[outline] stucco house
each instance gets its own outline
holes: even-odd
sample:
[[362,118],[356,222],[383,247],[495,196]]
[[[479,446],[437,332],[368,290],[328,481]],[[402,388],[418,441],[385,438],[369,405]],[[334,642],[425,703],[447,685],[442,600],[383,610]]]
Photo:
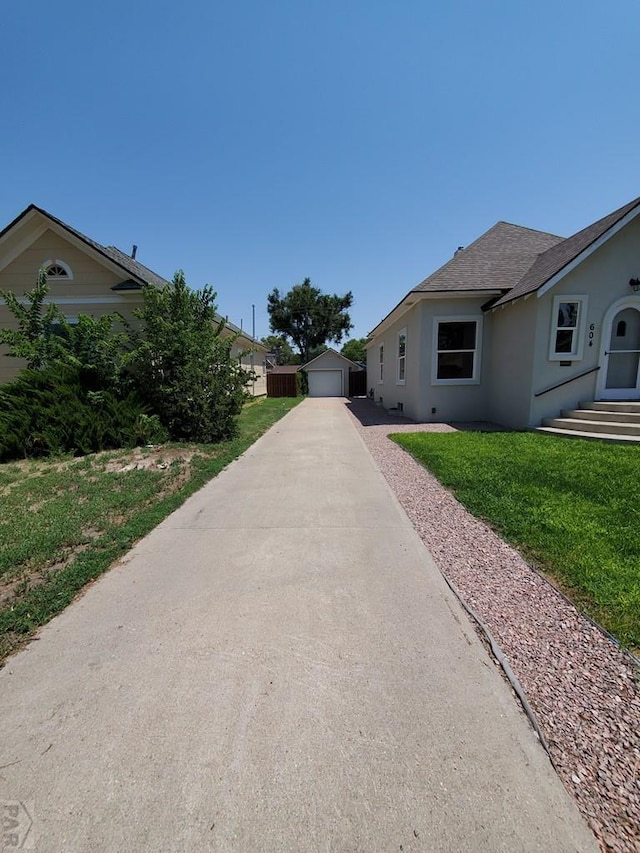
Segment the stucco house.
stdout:
[[546,419],[558,417],[563,410],[575,410],[579,402],[614,401],[596,408],[626,408],[620,401],[640,401],[640,197],[567,238],[499,221],[468,247],[458,249],[451,260],[411,290],[372,331],[367,345],[369,394],[385,408],[397,408],[418,421],[464,421],[487,420],[518,429],[537,427]]
[[[162,287],[167,281],[137,260],[135,245],[130,255],[112,246],[103,246],[32,203],[0,232],[0,289],[20,295],[33,288],[40,268],[44,266],[47,270],[50,289],[47,301],[56,303],[71,324],[81,314],[96,316],[117,311],[130,321],[134,320],[133,311],[142,305],[142,285],[148,283]],[[258,378],[247,387],[256,396],[266,393],[266,347],[227,321],[224,333],[238,335],[234,345],[235,354],[247,368],[253,368]],[[0,348],[0,382],[7,382],[14,378],[23,365],[18,359],[2,357],[6,349]],[[10,328],[15,320],[0,298],[0,327]]]

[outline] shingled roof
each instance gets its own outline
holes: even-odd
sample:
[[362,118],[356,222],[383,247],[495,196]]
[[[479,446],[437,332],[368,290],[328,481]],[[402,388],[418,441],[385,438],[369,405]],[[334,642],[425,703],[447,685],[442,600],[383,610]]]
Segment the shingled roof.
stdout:
[[640,207],[640,197],[639,197],[561,242],[539,255],[531,266],[510,291],[496,301],[492,307],[497,307],[534,292],[538,290],[566,267],[636,207]]
[[130,273],[146,283],[151,283],[157,286],[161,287],[169,283],[168,281],[157,274],[125,253],[113,246],[101,247],[104,254],[105,254]]
[[513,288],[519,281],[539,255],[564,240],[559,236],[500,221],[466,248],[458,251],[452,259],[414,288],[412,292],[431,292],[505,290]]
[[109,260],[117,264],[123,271],[137,279],[142,283],[151,283],[157,286],[162,286],[168,283],[167,280],[158,275],[125,253],[113,246],[104,246],[51,214],[47,211],[33,204],[31,204],[0,232],[0,239],[32,211],[36,211],[68,232],[85,244]]

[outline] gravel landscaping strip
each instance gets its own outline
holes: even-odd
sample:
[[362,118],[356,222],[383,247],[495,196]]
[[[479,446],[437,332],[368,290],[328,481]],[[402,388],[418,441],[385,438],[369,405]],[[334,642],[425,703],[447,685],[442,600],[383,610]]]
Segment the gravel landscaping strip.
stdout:
[[418,424],[389,416],[367,400],[351,400],[348,405],[357,428],[373,458],[390,485],[440,569],[488,627],[524,689],[546,739],[553,762],[565,786],[572,795],[606,853],[640,853],[640,681],[630,658],[580,613],[519,555],[486,525],[472,516],[427,470],[387,437],[390,432],[456,431],[448,424]]

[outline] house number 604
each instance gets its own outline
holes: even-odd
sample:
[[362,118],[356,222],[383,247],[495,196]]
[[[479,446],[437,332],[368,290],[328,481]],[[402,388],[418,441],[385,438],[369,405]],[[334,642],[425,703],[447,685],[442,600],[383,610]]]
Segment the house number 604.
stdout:
[[595,324],[591,323],[589,327],[589,347],[593,347],[593,340],[594,336]]

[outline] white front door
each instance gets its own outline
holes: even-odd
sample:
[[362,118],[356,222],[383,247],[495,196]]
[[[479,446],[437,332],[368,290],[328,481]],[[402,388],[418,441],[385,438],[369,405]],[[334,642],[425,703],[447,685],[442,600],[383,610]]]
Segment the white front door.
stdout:
[[626,300],[618,306],[618,310],[611,314],[609,322],[604,324],[605,346],[602,367],[603,376],[600,397],[606,400],[633,400],[640,399],[640,301],[637,297]]

